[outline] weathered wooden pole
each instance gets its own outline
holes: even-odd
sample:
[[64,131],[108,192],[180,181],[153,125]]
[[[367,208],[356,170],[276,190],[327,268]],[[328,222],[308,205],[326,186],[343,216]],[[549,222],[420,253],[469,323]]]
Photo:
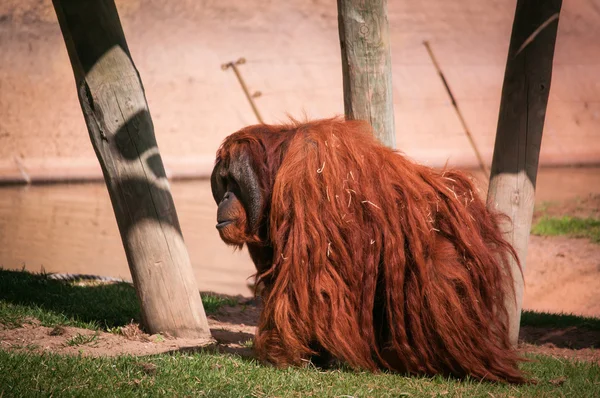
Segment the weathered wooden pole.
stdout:
[[[553,59],[559,16],[562,0],[518,0],[517,3],[505,72],[487,202],[488,207],[498,210],[508,215],[512,221],[512,225],[508,224],[504,225],[506,238],[514,245],[524,271],[529,236],[532,220],[539,155],[551,80]],[[516,296],[507,303],[511,342],[516,346],[518,339],[524,281],[515,261],[512,266]]]
[[134,283],[141,306],[143,322],[149,333],[167,333],[176,337],[207,338],[210,332],[182,234],[157,144],[141,80],[131,58],[118,15],[114,0],[53,0],[74,73],[78,95],[92,144],[101,166],[110,196]]
[[393,106],[393,96],[391,66],[391,55],[389,39],[389,30],[387,14],[387,0],[338,0],[338,21],[342,63],[345,114],[347,119],[357,119],[369,121],[374,129],[376,137],[384,144],[395,149],[395,132]]

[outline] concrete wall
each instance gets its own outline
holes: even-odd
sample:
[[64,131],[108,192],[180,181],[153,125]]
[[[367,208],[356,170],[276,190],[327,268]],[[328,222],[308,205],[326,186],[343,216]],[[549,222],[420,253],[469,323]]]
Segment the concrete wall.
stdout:
[[[117,3],[132,56],[142,76],[159,144],[167,169],[174,175],[204,174],[210,169],[216,148],[226,135],[256,120],[231,70],[221,71],[221,64],[244,56],[248,62],[240,68],[250,88],[264,93],[256,102],[267,122],[286,120],[286,112],[297,117],[325,117],[343,113],[342,83],[335,0],[172,0],[122,0]],[[449,100],[422,43],[429,40],[486,161],[491,161],[501,88],[516,0],[424,0],[420,1],[388,0],[392,50],[397,146],[411,157],[435,166],[448,163],[468,167],[477,163]],[[78,102],[68,57],[50,0],[1,0],[0,5],[0,179],[75,177],[101,176],[88,136]],[[565,0],[560,21],[553,80],[542,148],[541,164],[599,163],[600,155],[600,3],[596,0]]]

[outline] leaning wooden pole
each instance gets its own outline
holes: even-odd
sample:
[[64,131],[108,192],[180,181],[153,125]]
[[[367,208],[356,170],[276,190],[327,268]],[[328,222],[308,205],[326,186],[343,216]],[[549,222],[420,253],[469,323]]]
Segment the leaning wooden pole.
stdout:
[[132,61],[120,22],[114,0],[53,0],[74,73],[79,99],[92,143],[104,175],[134,283],[141,306],[143,323],[149,333],[167,333],[176,337],[207,338],[210,332],[186,247],[184,243],[171,193],[155,138],[153,126],[140,77]]
[[387,11],[387,0],[338,0],[338,21],[342,63],[345,114],[347,119],[357,119],[369,121],[373,127],[376,137],[388,147],[395,148],[395,129],[394,122],[391,65],[391,57]]
[[[533,212],[536,181],[540,149],[551,80],[554,50],[562,0],[518,0],[513,25],[503,86],[497,131],[493,157],[487,203],[488,207],[501,211],[510,217],[512,224],[505,224],[505,237],[515,246],[523,271],[526,265],[526,257]],[[512,265],[516,297],[507,304],[511,342],[516,345],[518,340],[524,281],[515,261]]]

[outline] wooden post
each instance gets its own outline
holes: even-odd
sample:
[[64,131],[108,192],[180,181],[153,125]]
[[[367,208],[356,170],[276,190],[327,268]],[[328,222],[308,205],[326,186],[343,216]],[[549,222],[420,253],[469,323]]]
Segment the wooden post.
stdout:
[[176,337],[209,338],[210,332],[182,234],[157,144],[141,80],[131,58],[118,15],[114,0],[52,0],[54,5],[74,72],[79,99],[92,143],[103,172],[115,214],[134,283],[141,306],[143,323],[149,333],[167,333]]
[[369,121],[374,129],[376,137],[384,144],[395,149],[395,132],[393,106],[393,96],[391,66],[391,58],[387,12],[387,0],[338,0],[338,21],[342,63],[345,113],[347,119],[357,119]]
[[[514,20],[505,73],[487,202],[489,208],[501,211],[510,217],[513,223],[504,225],[505,237],[514,245],[524,271],[528,242],[532,220],[539,155],[551,80],[553,57],[562,0],[518,0]],[[508,302],[510,337],[515,346],[518,342],[518,338],[524,283],[517,265],[514,261],[512,267],[516,297]]]

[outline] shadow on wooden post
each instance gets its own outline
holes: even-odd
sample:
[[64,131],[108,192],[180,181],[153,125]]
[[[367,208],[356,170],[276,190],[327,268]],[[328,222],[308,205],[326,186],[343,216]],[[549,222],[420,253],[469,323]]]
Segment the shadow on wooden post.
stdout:
[[175,209],[169,186],[155,138],[153,126],[140,77],[132,61],[113,0],[52,0],[54,5],[72,65],[80,102],[92,143],[101,166],[110,196],[134,283],[141,306],[143,323],[149,333],[167,333],[175,337],[210,338],[210,332]]
[[[514,245],[524,271],[534,206],[536,179],[540,149],[551,80],[554,51],[562,0],[518,0],[514,20],[505,73],[487,202],[489,208],[501,211],[509,216],[513,225],[505,224],[505,237]],[[518,339],[524,284],[523,279],[516,262],[512,262],[512,268],[516,297],[506,304],[509,314],[509,327],[511,342],[516,346]]]
[[385,145],[391,148],[395,148],[395,136],[392,77],[391,72],[391,55],[389,39],[389,28],[387,14],[387,0],[338,0],[338,21],[342,63],[345,114],[347,119],[368,121],[374,129],[375,136]]

